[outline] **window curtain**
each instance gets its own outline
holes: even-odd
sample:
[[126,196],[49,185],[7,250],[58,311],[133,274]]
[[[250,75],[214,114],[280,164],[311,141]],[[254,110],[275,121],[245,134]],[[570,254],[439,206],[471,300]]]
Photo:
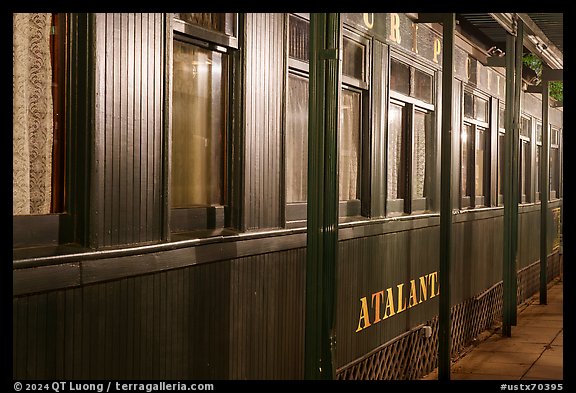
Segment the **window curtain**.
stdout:
[[13,215],[38,214],[46,214],[50,212],[51,198],[52,145],[53,135],[52,72],[51,66],[50,45],[51,13],[33,13],[31,14],[13,14]]

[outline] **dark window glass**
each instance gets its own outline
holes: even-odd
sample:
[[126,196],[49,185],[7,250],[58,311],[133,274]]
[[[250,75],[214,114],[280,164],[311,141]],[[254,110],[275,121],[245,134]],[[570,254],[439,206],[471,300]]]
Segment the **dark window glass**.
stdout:
[[556,129],[551,129],[550,138],[550,144],[553,145],[558,145],[559,141],[559,136],[558,138],[559,131]]
[[391,61],[390,80],[390,89],[406,95],[410,95],[410,67],[407,65],[396,60],[392,59]]
[[550,174],[549,172],[550,179],[550,190],[556,192],[556,197],[558,197],[559,187],[559,149],[555,147],[550,147]]
[[172,151],[172,162],[171,199],[173,207],[182,207],[205,206],[224,203],[225,156],[225,151],[228,108],[228,63],[226,55],[181,42],[174,41],[174,59]]
[[473,97],[471,93],[465,92],[464,95],[464,116],[470,118],[474,118],[474,104]]
[[486,122],[488,117],[487,115],[488,109],[488,102],[485,100],[481,98],[475,96],[474,99],[474,118],[477,120],[481,121]]
[[531,165],[530,150],[531,149],[530,142],[524,140],[520,140],[521,148],[519,160],[520,164],[520,194],[523,199],[523,202],[529,202],[530,200],[531,169]]
[[432,103],[432,94],[433,88],[432,75],[428,74],[414,68],[414,97],[424,101],[428,103]]
[[521,118],[521,124],[520,135],[526,137],[530,138],[531,124],[531,123],[530,119],[526,118]]
[[309,62],[309,22],[294,15],[290,15],[289,20],[289,42],[288,46],[289,56],[300,61]]
[[365,46],[351,39],[344,37],[343,40],[343,53],[342,74],[363,81],[365,80]]
[[233,36],[235,31],[235,18],[233,13],[177,13],[176,17],[181,20],[190,24],[214,31],[226,34],[226,35]]
[[405,196],[405,181],[404,177],[405,175],[403,162],[405,161],[404,156],[404,131],[403,117],[404,107],[396,104],[390,103],[388,123],[388,138],[387,181],[388,199],[403,199]]
[[308,158],[307,154],[308,136],[308,79],[293,74],[289,74],[287,90],[286,147],[286,171],[285,175],[286,183],[286,200],[288,203],[299,202],[305,202],[307,199],[307,164]]

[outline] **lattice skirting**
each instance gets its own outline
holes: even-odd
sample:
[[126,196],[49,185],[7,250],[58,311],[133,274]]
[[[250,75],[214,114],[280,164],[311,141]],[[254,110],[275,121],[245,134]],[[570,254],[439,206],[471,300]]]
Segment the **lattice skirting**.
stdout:
[[[419,329],[407,333],[376,351],[372,355],[360,360],[337,372],[337,380],[410,380],[419,379],[433,370],[437,367],[438,327],[438,317],[426,323],[432,327],[432,337],[428,338],[421,337]],[[452,329],[451,356],[455,359],[467,347],[471,344],[472,340],[493,326],[495,322],[501,321],[503,287],[501,282],[478,295],[452,307],[451,313]],[[519,304],[523,303],[539,291],[540,262],[536,262],[518,272],[517,279],[518,287],[517,291]],[[548,260],[548,282],[559,276],[562,270],[562,257],[557,253]]]

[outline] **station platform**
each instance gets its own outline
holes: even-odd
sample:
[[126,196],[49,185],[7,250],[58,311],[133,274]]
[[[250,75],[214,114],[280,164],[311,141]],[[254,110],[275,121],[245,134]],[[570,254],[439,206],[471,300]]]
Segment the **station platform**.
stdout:
[[[472,346],[452,363],[450,380],[549,380],[562,381],[564,377],[563,336],[564,332],[563,309],[563,282],[561,276],[548,284],[548,305],[539,305],[539,292],[518,308],[517,325],[512,327],[511,337],[502,337],[501,327],[496,327],[491,331],[479,338],[479,342]],[[437,368],[431,373],[426,376],[421,380],[438,380]]]

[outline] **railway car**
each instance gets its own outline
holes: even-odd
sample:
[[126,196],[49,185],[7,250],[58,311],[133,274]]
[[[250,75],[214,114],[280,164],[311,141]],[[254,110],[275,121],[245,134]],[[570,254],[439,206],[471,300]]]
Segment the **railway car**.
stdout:
[[[549,14],[455,14],[450,104],[443,102],[443,75],[451,69],[444,62],[446,26],[419,13],[344,13],[335,16],[336,50],[317,51],[312,43],[314,15],[295,13],[140,13],[52,14],[13,14],[13,379],[48,380],[307,379],[308,338],[317,332],[310,326],[310,267],[311,195],[335,200],[334,244],[324,250],[333,260],[334,289],[322,288],[332,310],[330,376],[337,379],[418,379],[438,366],[440,298],[449,291],[451,338],[448,352],[456,357],[476,336],[506,319],[506,282],[511,282],[513,308],[526,300],[562,272],[563,104],[538,83],[548,71],[562,69],[562,51],[536,22]],[[334,56],[336,89],[318,93],[333,98],[322,108],[334,113],[334,189],[312,189],[319,155],[311,147],[310,118],[321,115],[310,102],[317,92],[314,56]],[[449,287],[441,278],[441,205],[447,197],[441,185],[443,107],[452,123],[449,174],[451,256]],[[535,54],[545,66],[541,74],[523,66],[516,84],[504,61],[514,61],[509,39],[519,38],[522,55]]]

